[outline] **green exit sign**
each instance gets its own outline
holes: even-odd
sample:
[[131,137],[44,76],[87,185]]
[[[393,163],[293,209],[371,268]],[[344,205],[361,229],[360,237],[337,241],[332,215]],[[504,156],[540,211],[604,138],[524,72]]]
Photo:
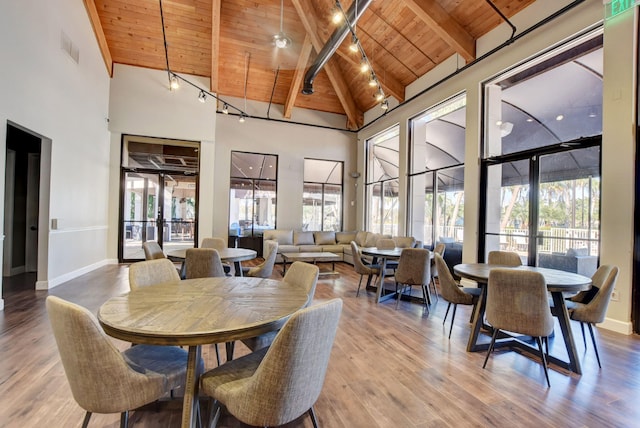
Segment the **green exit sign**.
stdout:
[[631,8],[635,5],[638,0],[613,0],[606,5],[606,17],[611,18]]

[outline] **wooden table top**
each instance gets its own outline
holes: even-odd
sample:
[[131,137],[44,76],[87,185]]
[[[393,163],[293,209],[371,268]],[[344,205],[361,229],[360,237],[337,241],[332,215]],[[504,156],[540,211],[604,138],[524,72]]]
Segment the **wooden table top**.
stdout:
[[469,279],[482,283],[486,283],[488,279],[490,270],[497,268],[508,268],[512,269],[532,271],[541,273],[545,278],[549,291],[575,292],[589,289],[592,282],[591,279],[585,276],[560,270],[539,267],[525,266],[514,267],[498,265],[491,265],[484,263],[474,263],[472,264],[459,264],[454,266],[454,272],[460,276]]
[[[242,248],[226,248],[221,250],[218,250],[218,252],[222,261],[233,262],[240,261],[251,260],[257,257],[257,252],[254,250]],[[172,258],[181,259],[186,259],[186,249],[178,249],[176,250],[167,251],[167,256]]]
[[[376,247],[362,247],[361,250],[362,254],[372,256],[391,258],[399,258],[404,248],[397,247],[393,249],[379,249]],[[429,251],[429,257],[433,259],[433,251]]]
[[220,277],[192,279],[140,288],[123,295],[111,298],[99,308],[98,318],[106,333],[113,337],[135,343],[165,345],[197,345],[232,341],[251,337],[281,328],[289,316],[306,305],[308,298],[306,291],[299,286],[271,279],[237,277]]

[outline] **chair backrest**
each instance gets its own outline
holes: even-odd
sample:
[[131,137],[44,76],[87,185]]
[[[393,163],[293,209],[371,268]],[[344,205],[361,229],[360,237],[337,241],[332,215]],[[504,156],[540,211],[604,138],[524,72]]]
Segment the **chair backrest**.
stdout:
[[446,248],[446,244],[441,242],[437,244],[434,249],[433,252],[440,255],[440,256],[444,256],[444,255]]
[[129,281],[130,289],[133,290],[138,288],[167,282],[180,281],[180,277],[173,263],[168,259],[164,258],[162,259],[151,260],[134,263],[129,266]]
[[491,251],[488,255],[488,264],[500,265],[507,266],[522,266],[522,261],[517,253],[509,251]]
[[317,400],[322,389],[331,352],[337,329],[342,308],[342,299],[334,299],[303,309],[292,315],[276,337],[253,376],[242,387],[244,400],[230,400],[224,403],[232,414],[242,414],[243,422],[257,426],[280,426],[297,418],[308,411]]
[[487,285],[486,319],[493,327],[527,335],[545,337],[552,334],[554,323],[550,308],[545,279],[541,273],[529,271],[510,269],[491,269]]
[[311,303],[314,295],[319,273],[319,268],[315,265],[306,262],[296,261],[288,268],[284,277],[283,281],[291,284],[295,284],[305,289],[309,297],[307,305]]
[[435,252],[434,257],[436,269],[441,272],[438,276],[441,296],[448,302],[458,304],[472,304],[473,300],[473,296],[470,294],[465,292],[459,287],[448,268],[445,261],[440,254],[436,253]]
[[186,279],[202,278],[209,277],[224,277],[225,275],[224,269],[218,251],[212,248],[190,248],[186,250],[185,265],[185,275]]
[[209,238],[204,238],[200,247],[201,248],[212,248],[218,250],[226,249],[228,246],[226,241],[222,238],[211,237]]
[[598,291],[588,304],[578,306],[573,310],[571,316],[575,319],[583,322],[596,323],[602,323],[604,320],[613,289],[614,289],[619,270],[616,266],[608,265],[601,265],[593,276],[592,281],[594,287],[598,287]]
[[428,284],[431,278],[430,273],[430,252],[428,249],[420,248],[404,248],[401,253],[395,274],[395,278],[398,283],[416,285],[423,285]]
[[376,241],[376,247],[379,249],[392,249],[396,248],[396,244],[394,240],[389,238],[381,238]]
[[145,260],[152,260],[166,258],[166,257],[162,249],[156,241],[147,241],[143,243],[143,248],[145,256]]
[[267,240],[265,244],[266,249],[266,253],[264,261],[258,265],[250,269],[248,275],[253,277],[268,278],[272,275],[275,262],[277,255],[278,246],[278,242],[274,240]]
[[[117,413],[134,408],[162,395],[164,378],[160,375],[138,373],[128,365],[122,355],[105,334],[94,315],[85,308],[54,296],[48,296],[46,300],[47,311],[62,362],[74,399],[85,410],[97,413]],[[151,392],[146,388],[140,388],[141,382],[145,382],[151,376],[157,376],[157,382],[153,383]]]
[[354,265],[354,269],[357,274],[363,275],[367,275],[371,273],[371,269],[365,265],[362,260],[362,256],[358,245],[355,241],[351,241],[350,245],[351,245],[353,261]]

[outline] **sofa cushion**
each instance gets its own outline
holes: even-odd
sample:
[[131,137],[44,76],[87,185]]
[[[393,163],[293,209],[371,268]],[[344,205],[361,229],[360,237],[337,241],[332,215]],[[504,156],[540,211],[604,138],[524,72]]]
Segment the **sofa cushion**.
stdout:
[[322,252],[327,252],[334,253],[339,255],[343,253],[343,248],[347,248],[345,246],[338,244],[334,244],[332,245],[323,245],[321,246],[322,250]]
[[295,253],[300,252],[300,247],[295,245],[279,245],[278,249],[278,253],[282,254],[287,253]]
[[369,232],[367,236],[366,240],[363,246],[366,247],[376,247],[378,239],[383,238],[383,235],[377,233]]
[[299,248],[299,252],[303,253],[306,252],[322,252],[322,246],[314,245],[301,245],[297,248]]
[[350,242],[356,240],[356,232],[336,232],[335,235],[336,243],[339,244],[350,245]]
[[313,245],[315,244],[314,239],[313,232],[309,232],[295,231],[293,234],[293,241],[294,245]]
[[354,241],[359,245],[357,246],[365,246],[366,240],[369,233],[370,232],[362,231],[358,231],[356,234]]
[[588,256],[589,252],[588,248],[584,247],[586,248],[576,248],[578,249],[573,248],[569,248],[566,253],[567,256]]
[[336,233],[333,231],[326,231],[322,232],[313,232],[315,244],[318,245],[334,245],[336,242]]
[[293,229],[275,229],[273,230],[265,230],[263,236],[263,240],[276,240],[280,246],[285,245],[293,245]]
[[414,248],[416,243],[416,239],[410,236],[409,237],[399,236],[394,236],[393,239],[395,243],[395,246],[399,248]]

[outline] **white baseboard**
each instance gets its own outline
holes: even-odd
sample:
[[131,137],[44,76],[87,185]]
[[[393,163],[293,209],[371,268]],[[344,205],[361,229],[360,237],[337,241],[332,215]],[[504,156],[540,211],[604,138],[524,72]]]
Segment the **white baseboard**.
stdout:
[[65,274],[55,278],[44,281],[36,281],[36,290],[46,290],[51,289],[63,283],[76,278],[87,273],[104,266],[118,263],[117,259],[106,259],[99,262],[95,263]]
[[633,324],[629,321],[621,321],[608,318],[605,318],[604,322],[596,326],[612,331],[627,335],[633,334]]

